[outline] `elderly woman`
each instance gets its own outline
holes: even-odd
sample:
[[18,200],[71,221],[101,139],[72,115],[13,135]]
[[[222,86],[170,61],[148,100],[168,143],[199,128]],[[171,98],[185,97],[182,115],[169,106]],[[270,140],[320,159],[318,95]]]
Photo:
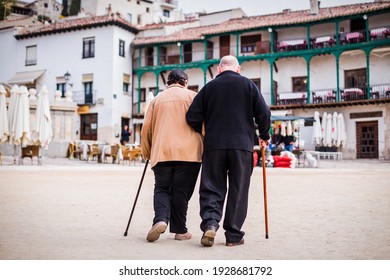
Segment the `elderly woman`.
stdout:
[[169,223],[170,227],[170,232],[175,233],[175,240],[186,240],[192,237],[186,226],[188,203],[193,193],[200,168],[203,149],[203,144],[201,135],[193,130],[186,122],[186,113],[196,93],[187,89],[188,75],[182,70],[176,67],[169,74],[167,83],[168,87],[150,102],[141,133],[142,138],[141,143],[142,152],[145,159],[150,159],[152,169],[155,176],[155,185],[153,202],[155,215],[153,221],[153,225],[147,235],[147,241],[153,242],[159,239],[160,235],[164,233]]

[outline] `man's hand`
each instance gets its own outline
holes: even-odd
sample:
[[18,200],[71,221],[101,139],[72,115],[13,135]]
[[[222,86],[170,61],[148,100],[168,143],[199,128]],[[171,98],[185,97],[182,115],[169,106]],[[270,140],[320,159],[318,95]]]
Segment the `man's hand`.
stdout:
[[265,147],[269,145],[269,140],[264,140],[260,138],[259,140],[259,144],[261,148],[267,148]]

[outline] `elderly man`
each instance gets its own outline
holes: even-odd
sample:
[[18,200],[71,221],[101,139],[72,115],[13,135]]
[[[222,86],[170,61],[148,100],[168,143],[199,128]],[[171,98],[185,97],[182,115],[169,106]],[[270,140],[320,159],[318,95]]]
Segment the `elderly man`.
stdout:
[[270,111],[256,85],[249,79],[239,74],[240,68],[237,58],[233,56],[226,56],[221,59],[218,69],[218,74],[215,79],[206,84],[195,98],[187,113],[186,117],[188,124],[200,133],[205,129],[204,148],[201,176],[200,191],[200,213],[202,220],[200,228],[204,232],[200,242],[204,246],[213,246],[216,233],[219,227],[219,223],[222,217],[226,194],[227,198],[226,210],[223,225],[225,231],[226,247],[244,244],[244,233],[241,229],[245,220],[247,213],[249,184],[253,168],[253,148],[255,144],[255,128],[254,119],[258,127],[260,134],[260,145],[265,146],[269,138],[270,120]]

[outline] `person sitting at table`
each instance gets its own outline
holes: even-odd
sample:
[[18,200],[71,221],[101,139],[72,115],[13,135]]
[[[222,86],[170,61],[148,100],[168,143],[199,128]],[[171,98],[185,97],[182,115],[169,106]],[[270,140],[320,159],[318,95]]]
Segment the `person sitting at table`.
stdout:
[[285,136],[280,136],[280,137],[277,143],[276,144],[276,148],[279,144],[283,143],[284,145],[284,150],[287,151],[292,152],[294,148],[295,137],[291,135],[287,135]]

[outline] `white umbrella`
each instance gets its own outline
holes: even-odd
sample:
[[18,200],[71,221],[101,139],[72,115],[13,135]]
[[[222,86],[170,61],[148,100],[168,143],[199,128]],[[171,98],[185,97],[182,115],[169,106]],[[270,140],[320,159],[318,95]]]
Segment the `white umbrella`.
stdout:
[[0,85],[0,143],[7,141],[9,134],[9,127],[7,113],[6,105],[6,101],[5,94],[6,96],[6,91],[3,85]]
[[314,118],[315,122],[313,124],[313,137],[314,143],[316,146],[320,145],[322,136],[321,125],[319,116],[319,112],[317,111],[316,110],[314,114]]
[[281,124],[280,132],[281,136],[286,136],[286,122],[282,121]]
[[343,115],[341,112],[338,116],[337,129],[338,129],[337,142],[337,146],[339,147],[343,147],[345,146],[346,138],[345,124],[344,120]]
[[327,119],[327,114],[325,111],[323,114],[321,126],[322,138],[322,145],[325,146],[326,146],[326,135]]
[[327,114],[326,129],[325,140],[324,142],[325,146],[330,147],[332,146],[332,137],[331,139],[332,133],[332,114]]
[[21,86],[17,94],[18,97],[15,101],[15,105],[13,117],[12,135],[11,136],[13,137],[12,142],[17,145],[25,146],[29,143],[31,139],[30,132],[30,115],[28,93],[27,87]]
[[40,147],[44,148],[48,150],[49,143],[51,142],[53,136],[51,116],[50,113],[50,108],[48,96],[48,91],[46,86],[44,85],[41,89],[39,93],[39,97],[37,105],[36,116],[36,122],[35,126],[33,130],[32,139],[35,142],[39,142]]
[[9,126],[10,138],[9,140],[12,145],[13,141],[13,140],[15,133],[13,129],[14,127],[14,117],[16,114],[15,109],[16,111],[16,105],[18,100],[19,94],[18,95],[19,89],[20,88],[16,85],[14,85],[11,89],[10,93],[11,93],[8,111],[8,122]]
[[332,146],[337,146],[337,142],[338,132],[337,128],[338,114],[337,112],[334,112],[332,120],[332,129],[331,138]]
[[146,116],[147,112],[148,109],[151,102],[154,98],[154,96],[153,92],[150,91],[147,96],[146,99],[146,103],[144,117]]

